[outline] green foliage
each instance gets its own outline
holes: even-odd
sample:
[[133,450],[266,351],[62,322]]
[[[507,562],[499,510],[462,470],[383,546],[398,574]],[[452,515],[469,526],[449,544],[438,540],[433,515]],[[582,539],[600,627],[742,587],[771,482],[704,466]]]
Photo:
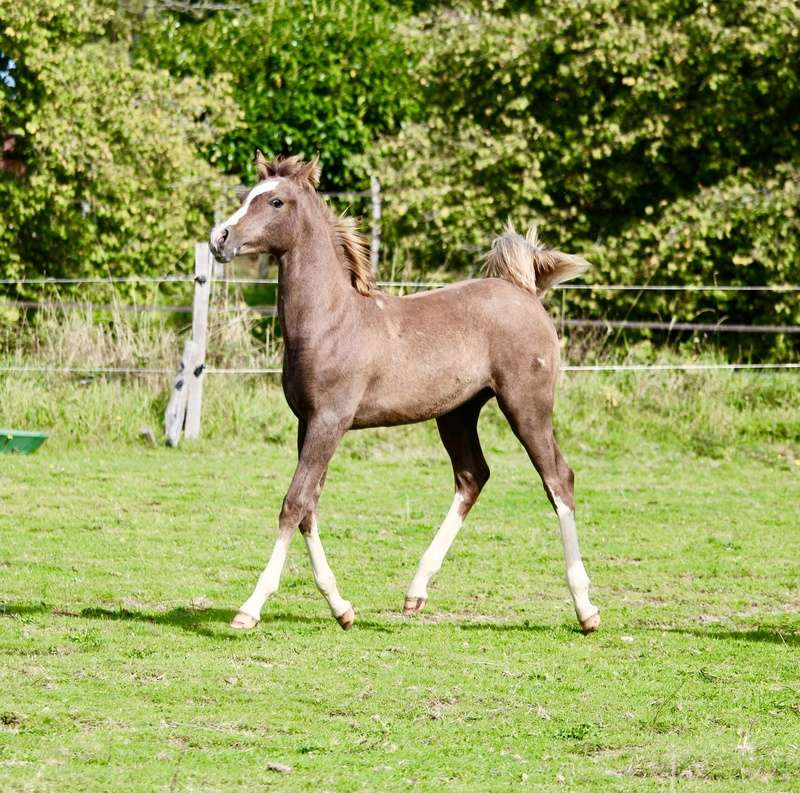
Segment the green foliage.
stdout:
[[[158,0],[92,0],[87,4],[53,0],[24,4],[0,0],[0,72],[15,64],[0,90],[0,137],[7,147],[0,176],[0,257],[4,275],[127,274],[171,270],[193,241],[205,237],[216,202],[227,204],[223,172],[251,181],[253,151],[322,153],[326,188],[358,188],[376,171],[384,184],[384,248],[408,275],[446,269],[461,276],[476,272],[480,255],[509,216],[519,227],[538,222],[547,243],[586,254],[595,265],[588,277],[596,282],[771,284],[800,282],[800,34],[800,10],[794,0],[740,0],[720,5],[684,0],[602,0],[464,3],[307,0],[265,0],[221,12]],[[570,316],[780,324],[800,323],[795,294],[624,294],[579,292],[563,298]],[[737,338],[738,354],[795,355],[797,347],[782,337]]]
[[[659,211],[653,211],[653,220],[632,223],[615,238],[595,247],[595,278],[620,283],[634,277],[638,282],[698,284],[776,285],[800,282],[800,166],[783,163],[764,176],[744,168],[716,184],[670,203],[663,201]],[[736,321],[749,324],[800,325],[800,300],[797,292],[707,292],[673,293],[656,292],[638,295],[637,313],[653,317],[688,317],[701,322]],[[572,307],[597,316],[618,314],[619,296],[606,293],[575,296],[573,292],[568,299]],[[785,358],[791,355],[793,347],[787,335],[738,339],[743,351],[771,348]]]
[[[584,0],[578,3],[550,0],[531,13],[495,3],[422,15],[409,22],[407,33],[419,51],[429,117],[383,139],[369,154],[387,191],[387,238],[413,270],[422,271],[443,266],[469,271],[508,216],[522,226],[539,222],[548,243],[587,253],[596,264],[592,276],[596,281],[661,282],[783,283],[799,281],[797,193],[800,150],[799,8],[792,0],[745,0],[720,6],[672,0],[657,3]],[[726,315],[746,322],[796,318],[796,301],[769,298],[769,305],[738,298],[719,303],[714,297],[683,298],[676,318],[690,320],[713,308],[715,319]],[[631,318],[671,308],[663,298],[639,301]],[[590,310],[604,301],[588,297],[574,304]]]
[[116,3],[95,1],[78,5],[67,0],[42,0],[33,4],[2,0],[0,50],[15,62],[14,85],[0,85],[0,131],[4,139],[14,138],[14,152],[25,169],[24,175],[0,173],[0,221],[5,231],[0,240],[2,271],[6,277],[160,273],[173,270],[194,241],[205,236],[222,183],[217,171],[200,154],[215,139],[235,126],[239,113],[227,94],[224,78],[171,77],[166,71],[132,64],[125,18],[115,14]]
[[211,75],[221,71],[232,74],[236,100],[243,112],[246,123],[215,140],[208,151],[229,172],[242,174],[244,179],[252,180],[254,148],[273,154],[293,152],[311,155],[318,149],[322,155],[324,187],[353,188],[364,182],[364,171],[350,162],[352,155],[363,151],[380,133],[395,130],[401,120],[416,112],[417,104],[413,57],[395,27],[400,11],[392,4],[379,0],[340,3],[335,0],[281,0],[250,4],[245,11],[212,14],[200,20],[165,13],[152,18],[136,49],[140,57],[154,60],[178,75]]

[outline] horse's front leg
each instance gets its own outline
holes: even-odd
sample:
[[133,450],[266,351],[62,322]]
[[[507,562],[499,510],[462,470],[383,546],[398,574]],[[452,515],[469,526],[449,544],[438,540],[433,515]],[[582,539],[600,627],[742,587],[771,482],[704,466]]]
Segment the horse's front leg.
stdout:
[[[298,435],[299,460],[279,516],[278,537],[266,567],[260,575],[254,591],[231,622],[231,627],[238,629],[251,629],[259,623],[264,602],[277,591],[292,535],[301,522],[318,585],[324,593],[331,590],[329,578],[333,580],[332,591],[337,597],[328,601],[342,627],[349,628],[352,624],[352,606],[338,597],[333,576],[327,564],[316,527],[314,515],[323,477],[329,462],[343,434],[343,425],[340,421],[317,419],[300,425]],[[321,579],[327,588],[322,590]]]
[[300,525],[300,530],[304,537],[312,567],[316,585],[327,601],[332,614],[344,630],[348,630],[352,627],[355,617],[355,613],[351,603],[343,598],[339,593],[336,579],[328,563],[318,530],[316,510],[307,516]]

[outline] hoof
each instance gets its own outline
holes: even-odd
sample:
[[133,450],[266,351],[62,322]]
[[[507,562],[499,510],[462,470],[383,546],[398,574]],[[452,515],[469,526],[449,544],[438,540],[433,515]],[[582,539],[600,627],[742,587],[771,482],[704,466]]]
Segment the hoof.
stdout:
[[420,612],[424,609],[427,601],[427,597],[406,597],[404,602],[403,613],[404,616],[411,616]]
[[598,610],[595,614],[585,619],[580,621],[581,629],[584,635],[586,635],[595,631],[599,628],[600,622],[600,615]]
[[259,620],[242,611],[239,611],[230,623],[230,627],[237,630],[250,630],[258,626]]
[[343,630],[347,631],[351,629],[353,625],[355,618],[355,614],[354,610],[351,606],[346,612],[336,618]]

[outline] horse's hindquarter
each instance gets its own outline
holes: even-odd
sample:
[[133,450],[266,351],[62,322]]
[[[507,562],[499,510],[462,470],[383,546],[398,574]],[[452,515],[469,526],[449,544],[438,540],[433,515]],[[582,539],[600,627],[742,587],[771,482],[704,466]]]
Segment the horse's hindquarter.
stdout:
[[504,281],[485,279],[465,282],[439,290],[401,298],[385,295],[375,295],[365,315],[365,343],[371,347],[371,373],[353,422],[356,428],[427,420],[448,412],[485,389],[496,390],[498,379],[514,376],[510,369],[556,368],[558,348],[552,323],[537,299]]

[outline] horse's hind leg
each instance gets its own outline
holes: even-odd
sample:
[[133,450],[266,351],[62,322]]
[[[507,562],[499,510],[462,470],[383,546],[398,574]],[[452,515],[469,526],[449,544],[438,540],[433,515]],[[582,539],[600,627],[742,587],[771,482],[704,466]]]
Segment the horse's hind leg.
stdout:
[[549,495],[558,515],[565,560],[567,582],[579,622],[584,633],[596,631],[600,623],[599,609],[592,604],[589,598],[590,580],[586,572],[580,552],[576,526],[574,492],[574,474],[567,464],[553,437],[553,447],[558,469],[559,490],[549,490]]
[[567,582],[579,622],[584,633],[595,631],[600,623],[599,611],[589,600],[590,581],[584,567],[579,548],[575,517],[574,476],[557,446],[552,428],[552,400],[543,398],[531,397],[529,392],[522,398],[519,393],[520,387],[517,383],[514,394],[498,394],[498,401],[513,430],[522,443],[541,478],[547,495],[559,518],[561,537],[564,551]]
[[441,568],[444,559],[471,508],[489,477],[489,469],[482,452],[477,432],[478,415],[487,398],[481,395],[436,420],[441,439],[450,457],[453,468],[455,483],[455,496],[449,511],[430,545],[422,556],[416,573],[407,592],[403,613],[408,616],[423,610],[427,599],[427,586],[431,579]]

